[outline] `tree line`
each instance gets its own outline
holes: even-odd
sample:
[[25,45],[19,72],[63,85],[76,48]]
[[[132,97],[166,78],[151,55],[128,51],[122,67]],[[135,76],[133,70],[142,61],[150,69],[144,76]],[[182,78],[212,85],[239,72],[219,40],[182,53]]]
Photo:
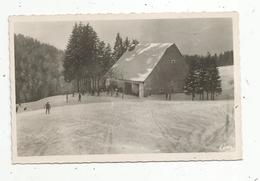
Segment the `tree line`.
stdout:
[[209,52],[206,56],[196,56],[198,55],[190,56],[185,56],[185,60],[188,62],[190,69],[189,67],[189,72],[185,80],[184,92],[187,94],[192,96],[192,100],[194,100],[196,95],[200,96],[199,97],[199,100],[214,100],[216,94],[220,94],[222,92],[221,83],[221,79],[217,66],[217,62],[218,58],[216,54],[211,56]]
[[27,102],[31,101],[35,101],[45,97],[50,96],[56,95],[62,93],[64,89],[71,89],[70,85],[65,82],[63,78],[62,71],[62,61],[64,56],[64,52],[50,45],[42,43],[32,38],[25,36],[21,34],[14,34],[15,70],[15,76],[16,102],[19,103]]
[[112,49],[110,44],[103,41],[102,42],[93,28],[90,24],[75,23],[66,48],[65,53],[63,66],[64,68],[64,72],[65,81],[72,82],[75,86],[77,92],[88,92],[92,94],[97,93],[99,96],[100,90],[100,85],[102,85],[102,79],[107,72],[122,55],[126,50],[130,49],[139,42],[136,39],[130,40],[127,36],[124,40],[119,33],[117,33],[114,45]]
[[218,66],[222,66],[233,65],[234,64],[233,59],[234,61],[233,56],[233,52],[232,50],[230,51],[226,51],[222,53],[221,53],[218,55],[216,55],[217,66],[220,67]]

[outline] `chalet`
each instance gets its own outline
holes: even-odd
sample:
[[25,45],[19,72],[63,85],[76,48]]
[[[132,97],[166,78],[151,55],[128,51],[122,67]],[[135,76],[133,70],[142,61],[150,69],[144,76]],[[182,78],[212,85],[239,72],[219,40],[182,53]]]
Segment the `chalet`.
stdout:
[[110,70],[110,77],[107,81],[107,86],[111,85],[112,83],[123,89],[126,94],[132,94],[136,95],[140,97],[144,97],[148,96],[152,94],[158,94],[166,92],[166,91],[183,92],[185,78],[188,72],[188,67],[182,55],[176,45],[172,43],[149,43],[145,44],[138,44],[133,48],[124,53],[121,57],[113,66]]

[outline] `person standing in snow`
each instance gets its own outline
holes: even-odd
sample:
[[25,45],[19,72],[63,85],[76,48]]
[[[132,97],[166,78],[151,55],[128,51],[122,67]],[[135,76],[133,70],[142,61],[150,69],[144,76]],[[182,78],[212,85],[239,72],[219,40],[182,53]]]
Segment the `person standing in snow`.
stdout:
[[174,95],[174,88],[172,87],[170,95],[171,95],[170,97],[170,101]]
[[165,99],[168,100],[168,91],[169,90],[165,89]]
[[50,114],[50,112],[51,106],[49,102],[48,102],[45,104],[46,114]]
[[171,98],[171,93],[172,95],[171,91],[169,91],[168,95],[168,99],[170,102]]
[[81,102],[81,94],[79,92],[78,98],[78,102]]
[[68,93],[66,93],[66,103],[68,103]]
[[119,92],[118,88],[115,88],[116,96],[117,98],[118,96],[118,92]]

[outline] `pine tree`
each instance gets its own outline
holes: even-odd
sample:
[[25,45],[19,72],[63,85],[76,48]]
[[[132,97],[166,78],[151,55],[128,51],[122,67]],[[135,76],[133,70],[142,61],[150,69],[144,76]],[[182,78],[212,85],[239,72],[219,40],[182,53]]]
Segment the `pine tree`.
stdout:
[[133,39],[131,44],[137,45],[138,43],[139,45],[139,41],[137,39]]
[[207,81],[206,77],[207,73],[206,75],[206,70],[205,59],[201,58],[200,61],[199,60],[197,64],[198,64],[196,72],[197,72],[196,78],[197,80],[198,86],[197,84],[198,88],[197,86],[197,92],[199,95],[200,100],[204,100],[204,93],[206,86]]
[[112,51],[111,46],[108,42],[108,45],[107,43],[104,51],[104,55],[103,55],[105,60],[104,65],[104,74],[113,66],[113,62]]
[[196,92],[197,92],[198,88],[198,74],[199,72],[195,69],[195,65],[193,62],[190,66],[190,69],[188,74],[185,80],[184,92],[188,95],[191,95],[192,96],[192,100],[194,100]]
[[[80,41],[80,52],[82,61],[81,64],[81,83],[84,87],[88,87],[90,92],[90,88],[94,93],[96,89],[97,91],[97,77],[99,76],[99,72],[98,55],[98,46],[99,40],[97,34],[92,27],[88,24],[87,25],[83,25],[82,30]],[[83,85],[88,81],[90,85]]]
[[138,43],[139,43],[138,40],[134,39],[131,42],[127,36],[123,42],[123,39],[119,33],[117,33],[115,42],[113,50],[113,54],[114,64],[126,51],[130,50],[129,51],[133,50]]
[[130,46],[130,42],[127,36],[125,40],[123,43],[123,52],[126,52]]
[[97,49],[98,50],[97,55],[97,62],[98,62],[96,71],[97,75],[97,82],[98,88],[97,86],[98,96],[99,94],[99,86],[101,78],[105,75],[111,66],[112,62],[112,55],[111,48],[110,44],[106,44],[102,41],[101,40],[98,44]]
[[217,66],[217,62],[216,55],[212,57],[210,57],[209,62],[210,60],[209,64],[208,73],[208,85],[211,97],[211,100],[213,100],[215,99],[215,95],[217,92],[219,95],[222,91],[221,85],[221,81],[219,73]]
[[205,57],[193,56],[186,56],[186,59],[190,66],[190,71],[186,78],[185,87],[184,87],[186,95],[187,94],[191,94],[193,99],[194,98],[196,93],[198,93],[200,97],[200,100],[204,100],[204,92],[206,92],[207,96],[207,100],[209,100],[209,94],[211,100],[215,100],[215,93],[219,94],[222,92],[221,83],[221,78],[218,71],[217,64],[217,55],[212,56],[208,53],[209,54]]
[[124,51],[124,47],[122,38],[120,34],[118,33],[117,33],[114,47],[113,56],[115,62],[123,55]]
[[77,91],[80,92],[80,90],[83,86],[87,79],[91,78],[93,84],[96,77],[98,64],[96,62],[98,38],[96,33],[92,27],[88,24],[84,25],[81,23],[74,25],[65,53],[65,57],[63,67],[64,65],[64,72],[65,80],[69,82],[76,80]]
[[140,43],[139,42],[139,41],[135,39],[134,38],[129,46],[128,50],[130,51],[134,50],[135,46]]
[[[70,82],[75,79],[79,79],[80,58],[79,41],[80,43],[80,31],[81,27],[76,23],[75,23],[67,45],[67,47],[65,51],[65,55],[63,67],[64,67],[64,75],[65,81]],[[78,88],[77,86],[78,92],[79,90],[79,86]],[[78,86],[78,84],[76,85]]]

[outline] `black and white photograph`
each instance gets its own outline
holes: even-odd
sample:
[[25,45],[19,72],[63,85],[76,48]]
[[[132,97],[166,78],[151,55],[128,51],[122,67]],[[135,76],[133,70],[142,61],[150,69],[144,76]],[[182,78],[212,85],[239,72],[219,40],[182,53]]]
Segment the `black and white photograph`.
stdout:
[[11,59],[10,67],[12,74],[11,84],[12,94],[12,151],[14,163],[113,162],[213,160],[236,160],[242,158],[241,141],[239,55],[238,43],[238,17],[236,13],[157,13],[152,14],[55,15],[43,16],[14,16],[9,18],[9,32]]

